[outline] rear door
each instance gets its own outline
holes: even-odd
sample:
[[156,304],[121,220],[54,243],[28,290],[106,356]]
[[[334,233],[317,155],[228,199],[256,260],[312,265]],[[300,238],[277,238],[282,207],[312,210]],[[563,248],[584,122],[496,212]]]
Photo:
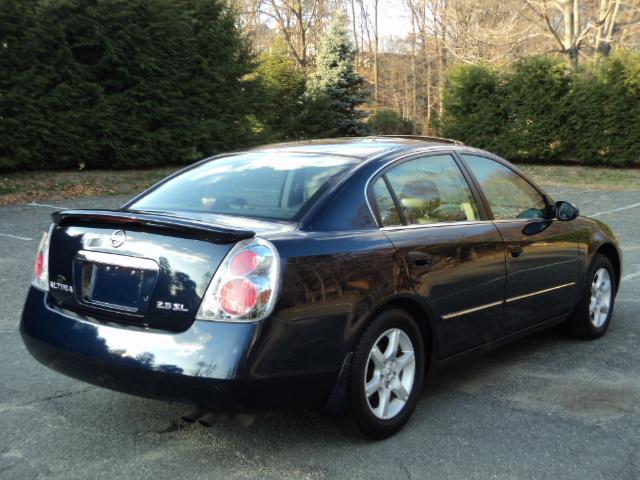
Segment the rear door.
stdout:
[[575,304],[579,271],[577,244],[571,223],[553,220],[550,202],[538,189],[506,164],[487,157],[462,153],[462,157],[480,186],[494,217],[494,222],[505,243],[507,271],[506,299],[504,321],[505,334],[523,329],[549,318],[569,312]]
[[488,220],[481,205],[453,155],[449,153],[412,156],[396,162],[373,179],[370,185],[370,197],[377,208],[381,228],[396,248],[405,264],[411,289],[424,298],[435,316],[440,357],[446,357],[489,341],[500,335],[502,309],[505,292],[505,259],[503,242],[494,224]]

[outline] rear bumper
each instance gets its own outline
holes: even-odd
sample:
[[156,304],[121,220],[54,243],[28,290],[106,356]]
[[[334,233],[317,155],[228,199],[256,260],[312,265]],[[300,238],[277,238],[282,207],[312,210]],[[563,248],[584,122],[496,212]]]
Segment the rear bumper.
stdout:
[[150,398],[188,403],[215,410],[246,411],[299,406],[322,406],[326,401],[336,381],[336,372],[263,378],[245,376],[242,372],[251,372],[250,353],[258,333],[256,325],[251,323],[221,323],[196,321],[187,331],[180,333],[158,332],[99,323],[48,304],[45,292],[32,288],[26,300],[21,323],[21,333],[28,350],[40,363],[61,373],[98,386]]

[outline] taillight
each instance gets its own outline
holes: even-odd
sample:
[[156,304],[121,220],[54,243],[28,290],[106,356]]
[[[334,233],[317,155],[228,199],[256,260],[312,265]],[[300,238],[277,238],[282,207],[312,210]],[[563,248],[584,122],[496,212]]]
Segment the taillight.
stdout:
[[251,311],[256,305],[258,296],[256,286],[250,281],[246,279],[235,278],[225,283],[220,290],[220,305],[223,311],[231,315],[244,315]]
[[270,315],[274,308],[278,289],[280,263],[278,254],[274,246],[266,240],[259,238],[253,238],[238,242],[232,249],[219,267],[204,295],[196,317],[200,320],[221,321],[255,321],[260,320]]
[[244,250],[234,255],[231,259],[229,267],[230,272],[234,275],[240,276],[244,276],[249,274],[255,270],[260,260],[260,256],[254,250]]
[[44,291],[49,291],[48,259],[50,231],[44,233],[40,242],[35,260],[33,286]]

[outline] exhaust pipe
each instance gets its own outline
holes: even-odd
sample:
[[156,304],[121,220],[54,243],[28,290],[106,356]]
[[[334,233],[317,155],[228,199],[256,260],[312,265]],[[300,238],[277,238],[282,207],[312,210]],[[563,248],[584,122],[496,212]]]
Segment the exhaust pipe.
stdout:
[[238,424],[244,427],[247,427],[253,424],[257,418],[256,414],[241,413],[231,414],[219,413],[199,407],[197,407],[180,416],[182,420],[188,423],[193,423],[197,422],[202,425],[209,427],[220,421],[234,424]]

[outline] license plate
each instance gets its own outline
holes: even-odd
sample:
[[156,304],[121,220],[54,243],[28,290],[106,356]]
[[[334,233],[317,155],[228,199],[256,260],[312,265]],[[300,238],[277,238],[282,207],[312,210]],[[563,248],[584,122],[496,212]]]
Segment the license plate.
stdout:
[[144,283],[144,278],[145,274],[143,270],[117,266],[98,264],[92,265],[91,280],[91,284],[88,301],[99,305],[108,306],[134,312],[139,310],[143,294],[142,290]]
[[156,261],[146,258],[134,257],[103,252],[87,251],[82,250],[78,252],[74,262],[74,286],[76,293],[76,299],[87,307],[96,307],[100,309],[110,309],[142,316],[147,311],[159,273],[159,266]]

